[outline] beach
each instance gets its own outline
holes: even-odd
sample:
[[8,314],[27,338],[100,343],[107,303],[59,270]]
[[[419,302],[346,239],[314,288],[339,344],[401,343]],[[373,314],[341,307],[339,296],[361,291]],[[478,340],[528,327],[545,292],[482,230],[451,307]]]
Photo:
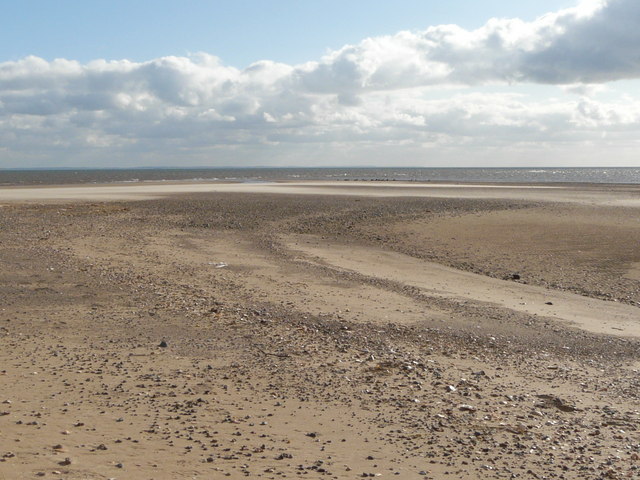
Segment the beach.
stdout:
[[513,478],[620,479],[640,476],[639,392],[640,300],[640,185],[510,185],[398,182],[289,182],[253,183],[161,182],[154,183],[0,188],[0,479],[357,478],[442,479]]

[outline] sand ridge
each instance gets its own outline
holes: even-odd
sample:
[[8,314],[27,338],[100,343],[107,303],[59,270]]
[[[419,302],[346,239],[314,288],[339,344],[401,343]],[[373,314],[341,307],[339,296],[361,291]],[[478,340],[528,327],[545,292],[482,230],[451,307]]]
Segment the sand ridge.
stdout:
[[595,299],[566,292],[561,292],[458,270],[432,262],[417,259],[401,253],[368,247],[328,243],[316,237],[305,236],[288,239],[287,243],[290,248],[341,268],[355,271],[364,275],[382,278],[416,287],[433,296],[493,304],[507,309],[566,322],[591,332],[640,337],[639,309],[634,306]]

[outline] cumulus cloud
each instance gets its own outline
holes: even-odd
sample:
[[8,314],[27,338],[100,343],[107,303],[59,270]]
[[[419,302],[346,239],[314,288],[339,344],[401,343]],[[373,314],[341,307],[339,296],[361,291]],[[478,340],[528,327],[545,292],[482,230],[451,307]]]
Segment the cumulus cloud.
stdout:
[[[469,31],[454,25],[436,26],[423,30],[367,39],[331,52],[319,60],[293,66],[264,60],[241,70],[224,64],[218,57],[203,53],[187,57],[165,57],[143,62],[97,60],[84,64],[63,58],[48,62],[35,56],[0,64],[0,166],[14,158],[44,158],[51,150],[80,155],[101,150],[134,156],[144,154],[176,163],[177,156],[211,155],[223,148],[270,146],[321,144],[343,147],[347,144],[426,147],[457,145],[504,147],[521,144],[585,141],[594,129],[634,130],[640,123],[640,101],[605,102],[595,99],[604,83],[640,77],[640,27],[640,3],[635,0],[591,1],[526,22],[516,19],[493,19],[477,30]],[[511,92],[508,86],[529,84],[556,85],[578,97],[533,98]],[[502,86],[504,93],[487,92],[488,87]]]
[[433,26],[422,32],[401,32],[393,36],[366,39],[357,45],[350,45],[331,53],[321,60],[296,68],[295,74],[301,85],[310,91],[322,93],[335,92],[356,92],[443,84],[476,85],[491,83],[543,83],[547,84],[598,83],[628,78],[637,78],[640,74],[640,58],[636,47],[640,42],[640,3],[633,0],[611,0],[599,2],[584,2],[576,7],[545,15],[529,23],[516,19],[492,19],[479,29],[468,31],[454,25]]

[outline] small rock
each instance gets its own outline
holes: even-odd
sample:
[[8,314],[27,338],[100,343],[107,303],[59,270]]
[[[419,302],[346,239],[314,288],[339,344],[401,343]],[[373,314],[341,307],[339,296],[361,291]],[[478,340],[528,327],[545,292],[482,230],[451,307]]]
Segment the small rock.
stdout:
[[164,340],[162,340],[159,345],[159,347],[164,348],[168,347],[168,345],[166,341]]

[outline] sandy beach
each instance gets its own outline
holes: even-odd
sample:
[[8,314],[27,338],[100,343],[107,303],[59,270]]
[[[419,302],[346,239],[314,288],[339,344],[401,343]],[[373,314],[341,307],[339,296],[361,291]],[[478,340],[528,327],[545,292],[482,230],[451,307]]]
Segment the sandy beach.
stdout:
[[629,185],[468,185],[385,182],[300,182],[256,184],[168,183],[0,188],[0,479],[59,479],[328,478],[469,479],[488,478],[624,479],[640,477],[640,187]]

